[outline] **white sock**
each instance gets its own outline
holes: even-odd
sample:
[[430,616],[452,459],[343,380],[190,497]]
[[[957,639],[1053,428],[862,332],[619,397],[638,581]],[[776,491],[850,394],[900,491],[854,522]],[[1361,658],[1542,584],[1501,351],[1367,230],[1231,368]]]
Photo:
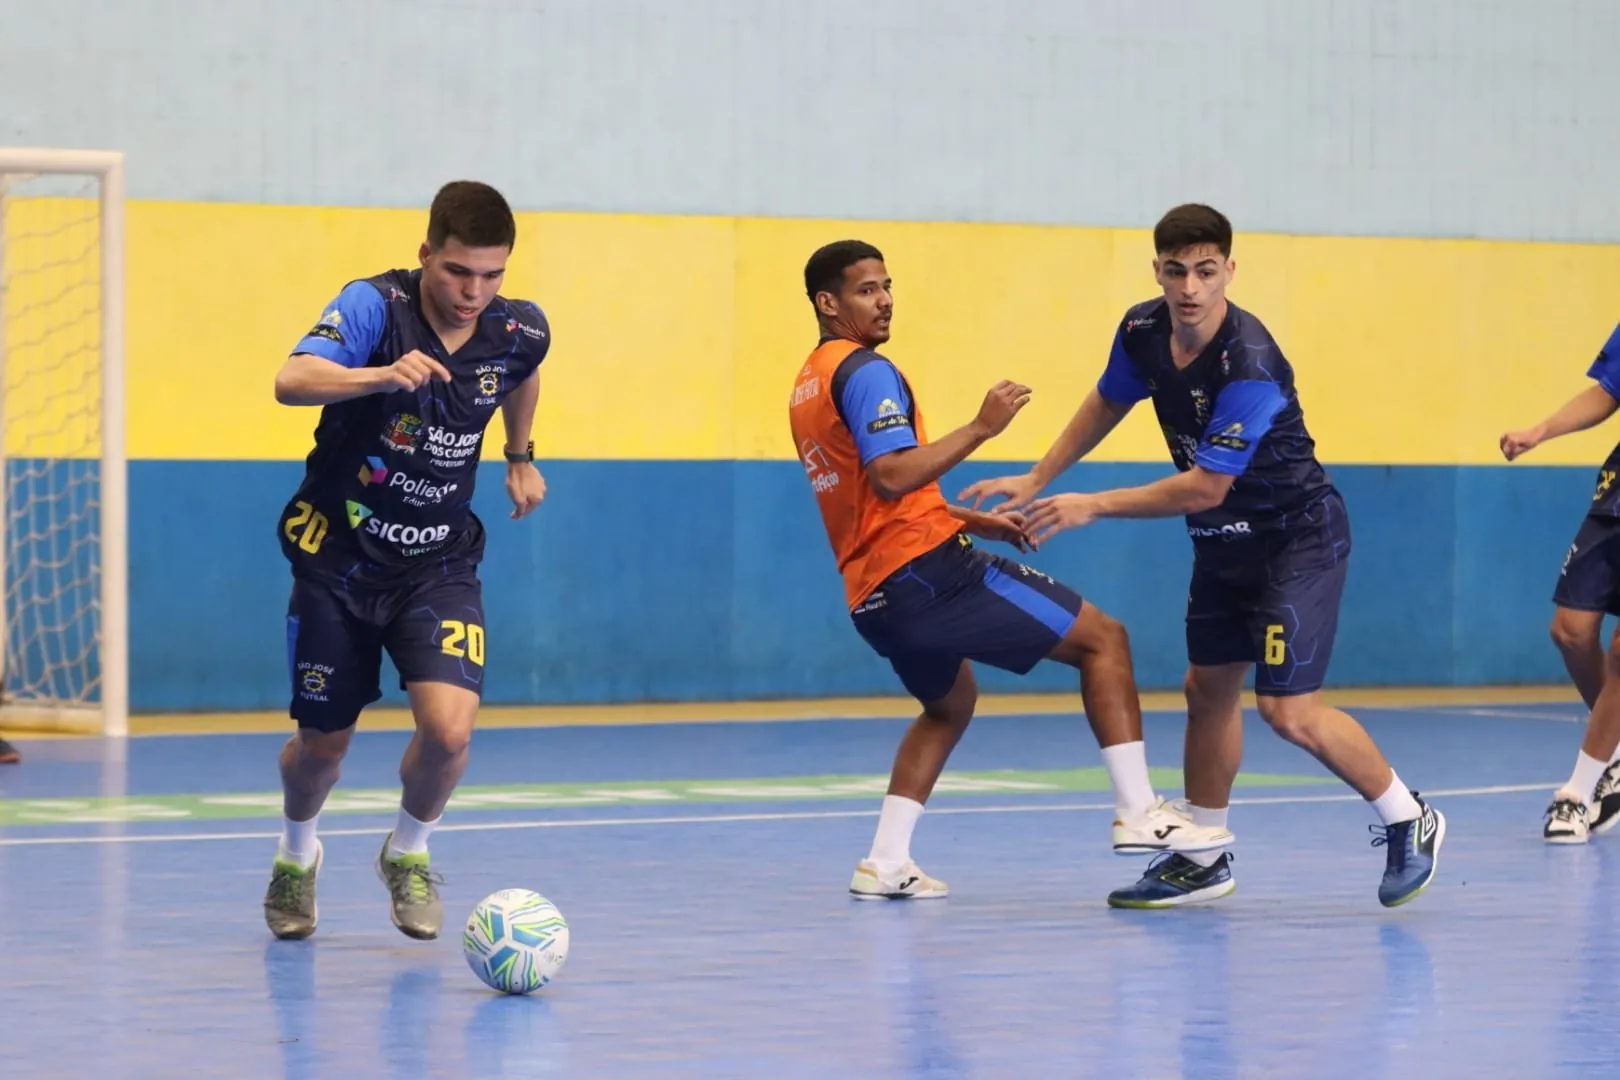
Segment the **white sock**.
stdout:
[[[1229,806],[1217,809],[1198,806],[1189,802],[1188,807],[1192,820],[1196,826],[1211,828],[1226,828],[1229,810]],[[1185,857],[1200,866],[1206,868],[1214,865],[1224,852],[1224,848],[1207,851],[1185,853]]]
[[903,796],[887,795],[883,801],[877,829],[868,859],[876,865],[881,874],[897,870],[911,859],[909,846],[912,835],[924,809],[923,804]]
[[428,848],[428,840],[439,819],[428,822],[419,821],[409,814],[402,806],[399,811],[397,822],[389,843],[389,855],[396,858],[403,855],[427,853]]
[[1410,791],[1392,771],[1392,778],[1389,788],[1376,799],[1371,801],[1371,805],[1381,821],[1385,826],[1416,819],[1421,816],[1423,811]]
[[303,823],[284,817],[283,831],[277,854],[279,860],[292,863],[302,868],[308,868],[315,860],[317,852],[317,826],[319,813]]
[[1147,767],[1144,742],[1139,740],[1101,748],[1101,755],[1114,791],[1116,809],[1125,814],[1136,815],[1143,813],[1154,803],[1155,797]]
[[1592,757],[1582,751],[1577,755],[1577,761],[1570,780],[1566,786],[1568,791],[1576,795],[1583,804],[1591,802],[1596,785],[1607,767],[1607,763]]

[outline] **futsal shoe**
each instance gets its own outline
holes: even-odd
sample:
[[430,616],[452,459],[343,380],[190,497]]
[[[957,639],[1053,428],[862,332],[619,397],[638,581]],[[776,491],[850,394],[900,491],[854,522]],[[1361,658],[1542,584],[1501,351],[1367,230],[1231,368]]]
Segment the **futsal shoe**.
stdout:
[[1446,834],[1445,816],[1413,794],[1422,812],[1417,818],[1381,827],[1369,826],[1376,835],[1371,845],[1387,847],[1386,868],[1378,892],[1380,902],[1387,907],[1397,907],[1412,901],[1427,888],[1436,873],[1438,854]]
[[1231,894],[1235,889],[1235,881],[1231,872],[1232,853],[1224,851],[1210,867],[1203,867],[1179,853],[1167,852],[1154,859],[1138,882],[1133,885],[1110,893],[1107,902],[1110,907],[1132,909],[1158,909],[1210,902]]
[[316,901],[317,877],[324,858],[324,848],[317,839],[315,858],[311,865],[304,867],[278,857],[273,864],[271,881],[264,900],[264,910],[267,926],[279,940],[302,940],[312,935],[318,925],[318,907]]
[[943,898],[948,896],[948,887],[945,882],[930,877],[921,870],[914,861],[909,860],[892,873],[882,873],[870,859],[859,862],[849,888],[850,895],[859,900],[910,900]]
[[1232,845],[1234,837],[1229,829],[1195,825],[1184,803],[1171,803],[1159,796],[1146,812],[1128,820],[1117,812],[1113,824],[1113,851],[1120,855],[1150,854],[1167,851],[1188,853],[1218,850]]
[[1591,817],[1590,832],[1595,835],[1606,833],[1620,823],[1620,761],[1609,765],[1600,778],[1593,792],[1590,805],[1595,812]]
[[20,762],[20,754],[13,745],[3,739],[0,739],[0,764],[14,764]]
[[430,858],[426,852],[391,856],[388,849],[393,837],[391,831],[385,840],[376,863],[378,875],[388,887],[391,899],[390,911],[393,924],[404,934],[417,940],[431,940],[437,937],[443,922],[443,906],[437,887],[443,880],[430,872]]
[[1556,793],[1553,802],[1546,811],[1546,821],[1543,834],[1546,843],[1571,845],[1587,843],[1590,832],[1597,831],[1589,826],[1589,808],[1566,791],[1561,790]]

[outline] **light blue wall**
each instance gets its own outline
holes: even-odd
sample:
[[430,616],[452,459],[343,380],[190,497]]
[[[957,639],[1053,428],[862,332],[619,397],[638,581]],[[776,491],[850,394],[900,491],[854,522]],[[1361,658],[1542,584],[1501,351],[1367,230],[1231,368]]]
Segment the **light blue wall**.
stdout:
[[876,5],[749,0],[360,0],[259,3],[188,0],[0,0],[0,142],[128,150],[132,194],[147,198],[418,207],[444,179],[463,174],[496,182],[524,208],[1145,226],[1175,202],[1195,198],[1222,206],[1242,231],[1620,241],[1620,206],[1610,181],[1620,167],[1620,4],[1612,0],[1240,0],[1146,3],[1135,0],[892,0]]

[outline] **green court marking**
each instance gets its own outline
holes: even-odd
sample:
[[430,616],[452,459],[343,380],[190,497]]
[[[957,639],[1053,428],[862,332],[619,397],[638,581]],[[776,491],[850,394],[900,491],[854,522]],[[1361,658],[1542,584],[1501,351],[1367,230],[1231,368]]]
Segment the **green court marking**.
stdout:
[[[449,809],[455,813],[559,807],[612,807],[821,800],[873,800],[885,794],[887,776],[836,775],[799,777],[462,787],[451,800]],[[0,799],[0,826],[74,824],[144,821],[188,821],[280,817],[281,794],[269,793],[156,795],[143,797]],[[938,798],[1105,792],[1111,787],[1102,767],[1071,770],[958,772],[943,775],[935,791]],[[322,814],[392,814],[399,805],[399,789],[339,789],[329,797]],[[1237,778],[1237,787],[1307,786],[1334,782],[1330,778],[1245,772]],[[1153,769],[1154,786],[1166,791],[1180,788],[1181,776],[1177,769]]]

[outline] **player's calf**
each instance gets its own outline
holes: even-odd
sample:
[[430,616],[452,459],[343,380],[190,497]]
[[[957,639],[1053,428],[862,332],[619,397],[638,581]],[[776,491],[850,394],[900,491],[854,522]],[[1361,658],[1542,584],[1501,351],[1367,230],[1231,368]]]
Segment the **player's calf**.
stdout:
[[286,817],[293,821],[308,821],[316,816],[341,775],[341,766],[350,745],[354,729],[352,724],[340,730],[323,731],[312,728],[300,727],[283,747],[280,763]]
[[921,666],[906,668],[907,685],[922,698],[922,712],[909,728],[896,752],[888,789],[868,856],[858,864],[848,891],[857,899],[941,899],[949,893],[944,883],[925,875],[911,858],[910,842],[925,805],[954,747],[971,722],[977,698],[977,686],[971,665],[964,660],[926,674]]

